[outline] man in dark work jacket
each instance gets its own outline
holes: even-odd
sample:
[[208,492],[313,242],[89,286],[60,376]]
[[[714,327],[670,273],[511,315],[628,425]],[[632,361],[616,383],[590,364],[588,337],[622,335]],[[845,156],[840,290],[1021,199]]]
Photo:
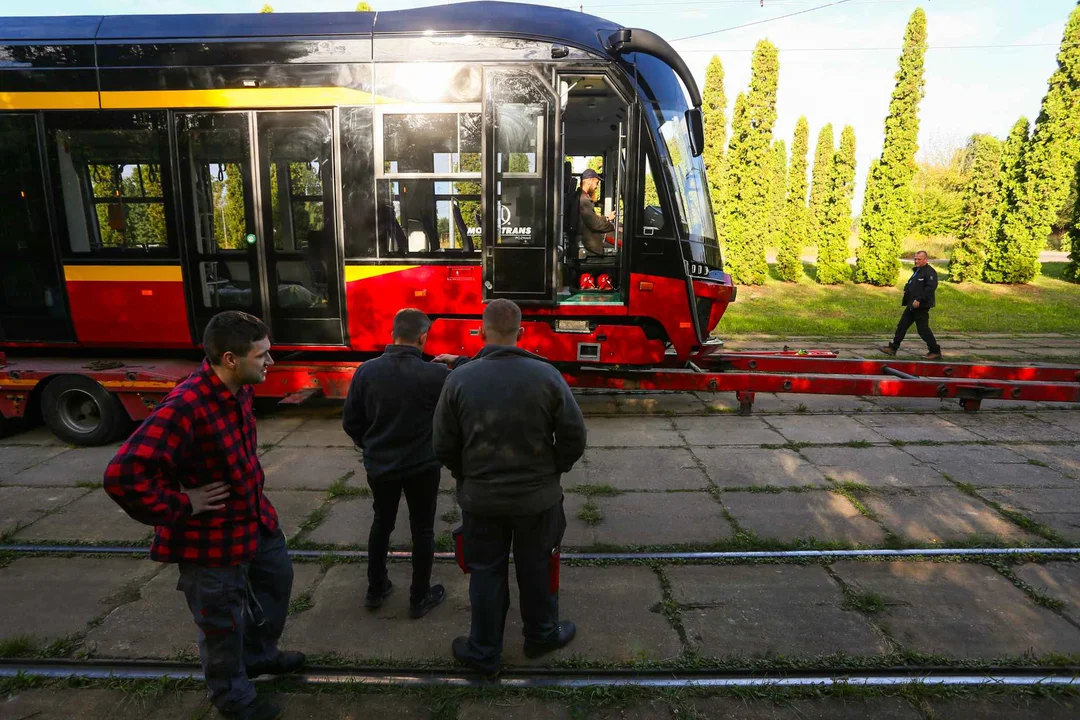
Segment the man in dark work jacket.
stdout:
[[474,359],[448,376],[434,416],[434,444],[436,455],[457,479],[457,497],[463,513],[463,553],[470,572],[471,635],[453,640],[454,658],[491,677],[500,671],[505,620],[509,605],[508,560],[513,548],[527,658],[536,657],[570,643],[576,631],[573,622],[560,622],[557,585],[552,582],[551,569],[566,526],[560,478],[582,457],[586,443],[586,430],[580,409],[562,375],[543,359],[516,347],[522,333],[520,309],[512,302],[498,298],[485,308],[481,333],[486,345]]
[[393,320],[392,342],[381,357],[362,364],[355,373],[348,392],[343,413],[343,429],[362,450],[367,479],[373,495],[374,515],[369,537],[368,582],[365,605],[369,609],[379,608],[392,590],[385,563],[402,492],[408,502],[413,548],[409,615],[415,619],[421,617],[444,600],[445,592],[442,585],[430,586],[434,549],[434,524],[440,478],[440,465],[432,449],[432,416],[445,381],[450,371],[445,365],[423,361],[422,352],[431,323],[425,314],[416,309],[402,309]]
[[887,355],[895,355],[911,325],[915,324],[920,336],[927,345],[928,353],[922,357],[928,360],[938,360],[942,358],[941,350],[930,327],[929,320],[929,312],[936,304],[936,289],[938,285],[938,277],[936,271],[928,264],[928,254],[924,251],[918,251],[915,256],[913,273],[905,285],[902,302],[905,309],[897,326],[893,342],[878,349]]

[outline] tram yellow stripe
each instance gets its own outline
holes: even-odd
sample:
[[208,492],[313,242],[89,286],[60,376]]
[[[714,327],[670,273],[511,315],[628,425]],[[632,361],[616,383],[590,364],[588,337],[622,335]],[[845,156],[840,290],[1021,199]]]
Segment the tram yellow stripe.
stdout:
[[345,266],[345,278],[346,282],[358,281],[398,272],[412,269],[419,266],[403,265],[363,265],[357,266]]
[[153,91],[102,91],[101,96],[101,107],[105,109],[150,108],[256,108],[279,107],[306,107],[371,104],[374,98],[371,93],[344,87],[305,87],[301,88],[239,88]]
[[99,99],[97,91],[91,92],[0,92],[0,109],[9,110],[58,110],[99,109]]
[[133,266],[129,265],[101,266],[72,265],[64,267],[65,280],[70,282],[85,281],[136,282],[182,282],[182,272],[180,266]]

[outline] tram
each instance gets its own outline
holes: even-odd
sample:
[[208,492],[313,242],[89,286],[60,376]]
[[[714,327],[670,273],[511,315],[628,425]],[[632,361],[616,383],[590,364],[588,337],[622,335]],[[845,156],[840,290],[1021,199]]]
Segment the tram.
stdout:
[[[363,357],[382,351],[396,310],[415,306],[433,317],[428,352],[469,354],[479,349],[479,319],[486,300],[508,297],[523,306],[525,347],[557,363],[646,366],[689,360],[716,347],[709,338],[736,291],[722,266],[701,154],[703,139],[700,91],[679,55],[657,35],[576,12],[530,5],[485,2],[376,13],[0,18],[0,348],[15,356],[27,349],[175,353],[196,352],[204,325],[218,311],[238,308],[263,318],[271,328],[274,348],[313,358]],[[581,243],[577,177],[586,166],[602,168],[597,207],[616,216],[602,254],[589,254]]]

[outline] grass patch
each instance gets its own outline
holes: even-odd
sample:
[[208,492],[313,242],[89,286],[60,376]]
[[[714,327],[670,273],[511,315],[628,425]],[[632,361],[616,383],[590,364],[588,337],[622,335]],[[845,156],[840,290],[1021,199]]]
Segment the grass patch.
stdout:
[[98,490],[103,487],[103,483],[99,481],[78,481],[75,486],[79,488],[91,490]]
[[310,610],[314,606],[312,593],[309,591],[305,591],[298,596],[293,598],[290,602],[288,609],[288,616],[294,616]]
[[[718,330],[726,336],[750,333],[785,336],[796,335],[825,336],[882,335],[882,342],[895,325],[900,313],[899,296],[910,270],[901,270],[896,286],[883,288],[847,283],[836,286],[821,286],[812,281],[817,271],[806,263],[808,277],[798,283],[785,283],[775,279],[774,270],[764,286],[740,286],[738,301],[729,307]],[[1064,280],[1065,263],[1043,263],[1043,274],[1029,285],[990,285],[982,283],[950,283],[946,267],[936,267],[940,280],[933,320],[934,330],[940,333],[966,332],[1014,333],[1019,326],[1029,333],[1080,333],[1080,285]]]
[[348,481],[355,475],[355,471],[350,471],[333,482],[328,491],[328,498],[333,499],[348,497],[370,497],[371,493],[369,488],[353,486],[348,485]]
[[810,412],[808,407],[805,403],[801,403],[795,407],[794,412],[800,414]]
[[826,480],[831,483],[833,487],[846,493],[871,493],[875,491],[874,487],[855,481],[850,481],[846,480],[842,481],[834,480],[836,479],[827,476]]
[[860,449],[864,449],[873,447],[873,443],[869,441],[861,440],[856,440],[854,441],[849,441],[841,444],[842,447],[855,448]]
[[455,550],[455,545],[452,535],[448,533],[442,533],[435,538],[435,552],[451,552]]
[[834,487],[830,488],[832,492],[842,496],[849,500],[856,509],[864,516],[871,520],[878,521],[877,515],[856,496],[854,492],[845,488],[842,484],[836,483]]
[[887,603],[884,597],[878,594],[870,592],[860,592],[847,592],[843,605],[844,609],[854,610],[868,614],[874,614],[884,612],[887,606]]
[[569,488],[568,492],[576,494],[582,495],[588,498],[597,497],[613,497],[622,494],[620,490],[608,484],[601,484],[597,485],[591,484],[580,484]]
[[37,643],[33,636],[29,635],[17,635],[0,640],[0,658],[24,658],[33,656],[37,648]]
[[789,443],[775,444],[764,443],[760,445],[761,449],[775,450],[784,449],[792,450],[797,452],[802,449],[812,447],[816,445],[815,443],[807,442],[787,442]]
[[1018,588],[1028,595],[1031,600],[1038,605],[1054,611],[1060,611],[1066,606],[1063,601],[1045,594],[1016,575],[1010,566],[998,560],[990,560],[985,563],[993,568]]
[[603,516],[598,506],[593,503],[590,498],[579,510],[577,514],[578,519],[591,526],[599,524],[603,520]]
[[329,513],[329,506],[325,504],[310,512],[310,514],[300,526],[297,534],[290,538],[290,545],[292,540],[296,539],[300,534],[309,532],[319,526],[325,520]]
[[444,522],[450,524],[455,523],[461,520],[461,516],[459,510],[455,507],[443,513],[439,518]]
[[1028,459],[1027,463],[1034,466],[1046,468],[1051,467],[1046,463],[1036,459]]

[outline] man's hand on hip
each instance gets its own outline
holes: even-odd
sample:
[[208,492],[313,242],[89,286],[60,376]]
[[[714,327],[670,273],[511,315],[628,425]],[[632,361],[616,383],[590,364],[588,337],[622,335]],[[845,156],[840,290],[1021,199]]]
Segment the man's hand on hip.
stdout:
[[912,308],[917,310],[920,306],[920,302],[918,300],[914,300],[912,304]]
[[229,488],[225,482],[216,482],[207,485],[185,490],[192,507],[192,515],[197,515],[205,512],[224,509],[224,502],[230,494]]

